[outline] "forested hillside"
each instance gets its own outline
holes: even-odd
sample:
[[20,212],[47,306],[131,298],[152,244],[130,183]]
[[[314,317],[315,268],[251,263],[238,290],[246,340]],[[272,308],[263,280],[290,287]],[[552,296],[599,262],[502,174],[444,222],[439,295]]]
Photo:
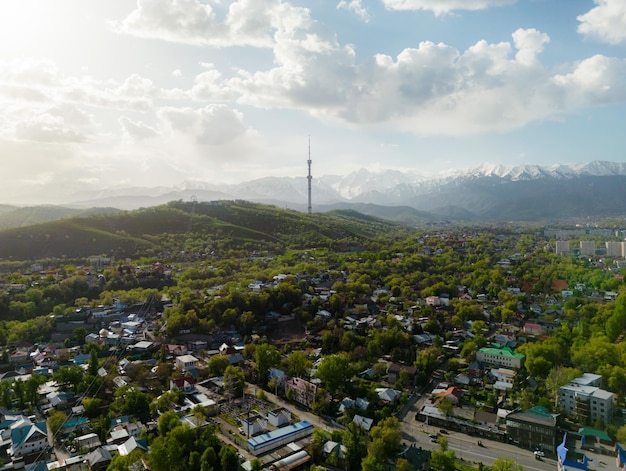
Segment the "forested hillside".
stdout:
[[176,201],[166,205],[112,214],[68,218],[50,222],[0,231],[0,260],[27,260],[68,258],[72,259],[92,256],[127,257],[160,256],[170,257],[181,252],[200,254],[207,251],[254,250],[271,249],[281,251],[288,247],[299,248],[340,244],[356,244],[391,230],[400,230],[400,226],[354,212],[340,212],[325,214],[306,214],[243,201],[228,201],[209,203]]

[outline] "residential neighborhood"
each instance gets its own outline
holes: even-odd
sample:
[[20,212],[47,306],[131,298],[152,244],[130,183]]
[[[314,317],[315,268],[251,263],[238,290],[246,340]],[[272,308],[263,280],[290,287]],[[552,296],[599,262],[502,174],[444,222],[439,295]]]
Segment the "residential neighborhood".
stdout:
[[[533,270],[545,269],[544,259],[573,265],[577,259],[555,254],[551,240],[519,233],[495,234],[443,232],[415,237],[408,252],[346,254],[333,262],[328,254],[308,254],[309,270],[278,273],[226,289],[220,284],[183,292],[173,281],[179,268],[162,264],[120,270],[129,273],[160,272],[174,289],[151,290],[146,301],[133,303],[107,292],[109,304],[89,302],[55,313],[47,341],[6,340],[2,378],[1,447],[7,452],[3,469],[124,469],[161,469],[155,459],[175,428],[198,430],[225,455],[234,454],[234,469],[309,469],[311,465],[339,469],[370,460],[387,467],[400,466],[418,470],[437,469],[440,438],[451,433],[455,439],[511,446],[541,461],[560,460],[559,446],[564,439],[570,454],[597,453],[618,461],[623,454],[620,442],[626,384],[616,350],[625,324],[611,331],[595,324],[594,315],[622,319],[619,294],[623,280],[617,265],[598,260],[585,261],[588,272],[566,268],[581,277],[574,285],[556,276],[551,281],[524,275],[524,264],[539,263]],[[486,251],[479,260],[494,262],[460,276],[460,262],[479,249]],[[256,267],[273,263],[273,257],[253,254],[244,262]],[[97,286],[108,281],[87,267],[76,268]],[[455,275],[424,285],[428,270]],[[566,336],[590,339],[568,352]],[[379,452],[370,445],[383,438],[393,451]],[[7,284],[8,293],[28,293],[26,281],[20,289]],[[68,278],[42,275],[51,284]],[[603,282],[592,286],[589,273]],[[588,335],[601,327],[603,337]],[[389,274],[374,275],[373,266]],[[206,270],[218,272],[217,261]]]

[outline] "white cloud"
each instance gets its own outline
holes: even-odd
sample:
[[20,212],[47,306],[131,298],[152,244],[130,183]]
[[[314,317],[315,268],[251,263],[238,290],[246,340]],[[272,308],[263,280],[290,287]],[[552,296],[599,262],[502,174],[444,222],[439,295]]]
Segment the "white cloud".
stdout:
[[383,0],[385,7],[391,10],[426,10],[431,11],[437,15],[445,14],[455,10],[482,10],[487,8],[503,6],[513,4],[517,0]]
[[209,105],[201,109],[165,107],[158,111],[158,117],[167,124],[174,135],[190,137],[198,146],[219,146],[227,144],[246,133],[246,129],[242,122],[243,118],[241,113],[224,105]]
[[[361,64],[356,64],[354,51],[311,33],[280,37],[275,48],[276,68],[228,80],[230,87],[241,94],[240,102],[260,107],[281,107],[305,110],[315,116],[356,126],[374,125],[421,135],[461,135],[515,129],[534,121],[549,118],[577,107],[624,101],[623,92],[625,85],[619,79],[624,67],[624,60],[597,56],[574,66],[561,66],[561,71],[569,68],[572,72],[553,77],[553,73],[541,64],[537,57],[549,40],[547,35],[534,29],[519,29],[513,33],[513,41],[493,44],[481,40],[464,52],[443,43],[421,42],[417,48],[406,48],[396,58],[386,55],[378,55]],[[576,83],[586,83],[585,88],[576,91]]]
[[611,58],[600,55],[596,55],[578,63],[570,73],[555,76],[554,81],[566,92],[566,96],[572,106],[588,106],[598,104],[612,104],[626,101],[626,83],[623,79],[626,75],[626,59]]
[[202,3],[197,0],[137,0],[137,8],[122,21],[114,26],[117,31],[142,37],[156,38],[168,41],[194,45],[218,47],[238,46],[271,47],[274,34],[278,31],[290,30],[310,24],[309,9],[296,7],[281,0],[237,0],[230,3],[227,11],[219,11],[224,9],[219,0],[213,0],[207,3]]
[[626,3],[622,0],[594,0],[596,6],[586,13],[577,17],[580,23],[578,27],[578,32],[584,35],[595,37],[605,42],[612,44],[617,44],[626,40]]
[[363,21],[367,23],[370,19],[368,11],[362,4],[362,0],[340,0],[336,8],[339,9],[344,9],[352,11]]
[[124,133],[132,139],[135,140],[141,140],[158,137],[159,135],[158,131],[142,122],[138,121],[134,121],[127,117],[123,116],[118,119],[118,121],[123,129]]
[[53,143],[83,142],[86,138],[74,130],[66,126],[62,117],[54,116],[50,114],[42,114],[36,118],[28,121],[22,121],[15,124],[15,137],[20,140],[24,140]]
[[513,33],[513,38],[515,47],[518,51],[516,54],[516,60],[520,63],[526,65],[533,65],[537,60],[536,56],[543,51],[544,44],[549,43],[549,36],[534,29],[519,29]]

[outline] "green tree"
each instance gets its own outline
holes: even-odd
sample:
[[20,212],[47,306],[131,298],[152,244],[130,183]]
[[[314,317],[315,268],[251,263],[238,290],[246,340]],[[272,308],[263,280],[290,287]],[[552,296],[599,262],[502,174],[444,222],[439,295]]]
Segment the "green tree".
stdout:
[[211,356],[208,362],[207,368],[209,375],[214,376],[222,376],[225,370],[229,365],[229,358],[225,355],[216,355]]
[[60,411],[53,411],[48,418],[47,422],[47,426],[51,432],[53,437],[57,437],[60,431],[67,420],[67,416],[64,412]]
[[497,457],[490,469],[493,471],[523,471],[523,467],[515,462],[512,458],[504,457]]
[[236,397],[242,396],[245,383],[245,376],[243,371],[239,366],[230,365],[225,369],[223,380],[225,392],[227,397],[231,400]]
[[360,426],[351,422],[342,433],[342,443],[346,448],[346,453],[345,458],[348,464],[349,469],[356,470],[361,469],[361,463],[367,454],[368,449],[369,437],[366,431]]
[[351,364],[349,355],[345,352],[339,352],[341,353],[328,355],[324,356],[317,370],[316,375],[326,386],[330,393],[333,399],[341,392],[345,391],[346,383],[351,380],[354,373],[352,364]]
[[289,354],[286,361],[287,365],[287,373],[293,377],[308,378],[309,374],[308,373],[312,366],[312,363],[305,352],[301,350],[295,350]]
[[256,346],[255,353],[255,361],[258,381],[263,386],[267,385],[269,369],[276,366],[280,363],[280,354],[276,348],[270,344],[264,343]]
[[237,451],[233,447],[226,445],[221,448],[219,454],[220,462],[222,471],[239,471],[239,461]]

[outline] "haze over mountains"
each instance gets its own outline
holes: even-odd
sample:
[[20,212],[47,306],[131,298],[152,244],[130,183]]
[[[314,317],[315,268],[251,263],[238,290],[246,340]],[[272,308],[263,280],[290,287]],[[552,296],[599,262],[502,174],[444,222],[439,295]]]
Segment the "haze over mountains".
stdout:
[[[354,209],[363,213],[408,223],[440,219],[496,221],[500,220],[531,221],[577,217],[617,216],[626,214],[626,163],[594,161],[586,164],[560,165],[545,167],[534,165],[505,166],[485,164],[465,171],[451,171],[448,175],[432,178],[413,172],[386,170],[375,172],[362,169],[344,176],[328,175],[312,177],[312,196],[314,213],[343,208]],[[65,206],[76,208],[107,207],[127,210],[158,205],[175,200],[189,200],[194,197],[199,201],[240,199],[271,204],[280,207],[307,211],[307,178],[303,177],[268,177],[237,184],[221,184],[201,182],[184,182],[174,187],[114,187],[76,196],[76,200],[66,202]]]

